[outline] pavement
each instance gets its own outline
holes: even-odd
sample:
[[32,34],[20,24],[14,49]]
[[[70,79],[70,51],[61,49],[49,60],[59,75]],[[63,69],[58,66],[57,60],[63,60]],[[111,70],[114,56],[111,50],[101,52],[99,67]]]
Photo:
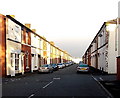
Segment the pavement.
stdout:
[[7,84],[7,83],[15,81],[20,80],[26,77],[33,76],[31,75],[37,74],[37,72],[33,72],[31,73],[30,71],[29,73],[21,74],[15,76],[9,77],[2,77],[2,84]]
[[110,94],[109,95],[113,98],[120,98],[120,82],[118,79],[117,81],[116,74],[109,74],[102,72],[99,70],[97,70],[91,67],[91,73],[94,79],[99,83],[100,83],[100,84],[104,89],[105,87],[106,92]]

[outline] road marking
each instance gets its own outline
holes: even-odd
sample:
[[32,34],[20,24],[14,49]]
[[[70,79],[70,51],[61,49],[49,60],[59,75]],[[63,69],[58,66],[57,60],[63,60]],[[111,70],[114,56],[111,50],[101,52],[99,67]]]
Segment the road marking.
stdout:
[[97,78],[96,78],[92,75],[91,75],[94,80],[98,82]]
[[100,77],[98,78],[102,81],[104,81],[103,78]]
[[6,85],[8,82],[5,82]]
[[62,78],[53,78],[53,80],[60,80]]
[[34,96],[36,94],[33,94],[28,97],[29,98],[30,98]]
[[26,81],[25,84],[28,84]]
[[2,85],[1,83],[0,85]]
[[12,79],[11,79],[12,82],[16,81]]
[[42,88],[45,88],[49,86],[49,85],[53,83],[53,81],[50,82],[46,85]]
[[111,97],[109,98],[114,98],[112,95],[101,83],[91,74],[92,78],[103,88],[105,92],[109,95],[108,98]]

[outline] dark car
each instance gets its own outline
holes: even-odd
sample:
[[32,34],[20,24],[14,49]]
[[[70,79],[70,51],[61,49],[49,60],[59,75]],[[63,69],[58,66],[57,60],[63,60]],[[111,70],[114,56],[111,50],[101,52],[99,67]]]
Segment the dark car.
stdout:
[[52,66],[54,71],[58,70],[59,68],[57,64],[51,64],[51,66]]

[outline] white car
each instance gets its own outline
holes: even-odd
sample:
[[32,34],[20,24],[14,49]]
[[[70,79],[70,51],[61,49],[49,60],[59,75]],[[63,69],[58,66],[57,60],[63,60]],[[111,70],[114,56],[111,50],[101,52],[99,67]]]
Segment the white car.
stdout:
[[47,65],[43,65],[39,67],[38,72],[48,72],[52,73],[53,71],[53,67],[49,64],[45,64]]
[[59,63],[57,64],[59,69],[61,69],[65,67],[66,66],[62,63]]
[[66,68],[68,65],[69,67],[69,63],[65,63]]

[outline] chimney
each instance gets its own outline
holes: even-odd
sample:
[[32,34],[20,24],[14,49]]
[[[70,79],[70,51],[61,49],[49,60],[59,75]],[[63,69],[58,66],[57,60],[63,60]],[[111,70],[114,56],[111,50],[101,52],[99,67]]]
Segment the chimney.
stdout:
[[13,18],[15,18],[15,15],[9,15]]
[[50,41],[50,44],[55,45],[53,41]]
[[36,33],[36,29],[32,29],[33,32]]
[[25,24],[26,27],[30,29],[31,28],[31,24]]

